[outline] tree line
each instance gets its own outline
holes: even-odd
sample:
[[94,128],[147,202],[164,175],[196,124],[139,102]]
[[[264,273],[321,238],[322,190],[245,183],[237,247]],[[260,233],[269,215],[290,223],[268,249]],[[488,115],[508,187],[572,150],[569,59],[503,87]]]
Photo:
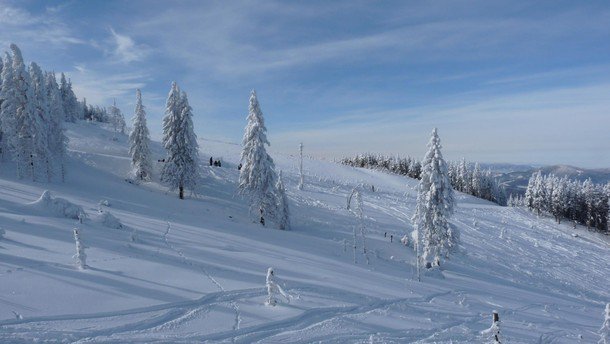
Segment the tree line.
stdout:
[[[500,205],[506,205],[506,194],[504,189],[493,176],[490,170],[483,171],[478,163],[475,164],[469,163],[463,159],[459,162],[448,162],[447,165],[451,185],[455,190],[494,202]],[[408,157],[389,156],[366,153],[367,154],[359,154],[353,157],[340,159],[341,164],[357,167],[383,170],[388,172],[406,176],[416,179],[421,179],[422,167],[422,163],[417,159],[407,156]]]
[[525,196],[509,196],[509,206],[524,206],[540,215],[545,213],[553,216],[559,224],[563,218],[601,231],[608,231],[609,204],[610,192],[610,182],[606,185],[595,184],[589,179],[583,182],[576,180],[571,180],[566,177],[560,178],[552,174],[544,176],[539,170],[530,177],[526,191]]

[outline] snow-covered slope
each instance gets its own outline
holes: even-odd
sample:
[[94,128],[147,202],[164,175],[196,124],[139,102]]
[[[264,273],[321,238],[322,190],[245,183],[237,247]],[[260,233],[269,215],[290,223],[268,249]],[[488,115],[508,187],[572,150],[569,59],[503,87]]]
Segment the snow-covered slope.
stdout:
[[[0,226],[7,232],[0,241],[0,343],[44,341],[88,342],[169,342],[308,343],[313,342],[436,343],[482,343],[494,309],[499,311],[503,338],[510,343],[595,343],[605,302],[610,301],[610,247],[607,238],[536,217],[524,210],[502,207],[458,193],[458,209],[451,222],[461,230],[462,248],[443,268],[442,276],[423,276],[421,283],[415,279],[414,252],[400,243],[400,237],[413,230],[409,220],[415,207],[415,180],[314,160],[305,160],[306,190],[297,191],[297,157],[274,155],[278,167],[284,171],[293,219],[291,232],[264,228],[249,220],[246,203],[236,195],[237,168],[240,146],[229,143],[202,141],[202,162],[212,156],[223,159],[223,168],[204,166],[205,179],[196,196],[183,201],[155,182],[137,186],[124,181],[129,169],[126,136],[116,135],[95,124],[81,123],[69,126],[71,157],[66,183],[41,184],[15,180],[11,166],[4,165],[0,182]],[[346,209],[346,198],[357,185],[362,185],[370,265],[366,261],[359,242],[355,265],[352,244],[355,220]],[[45,190],[83,208],[88,216],[82,224],[36,203]],[[280,283],[292,297],[274,307],[264,306],[266,268],[273,267]],[[79,227],[88,258],[88,270],[75,268],[73,229]],[[107,226],[99,210],[115,215],[123,227]],[[153,144],[155,157],[164,156],[159,144]]]

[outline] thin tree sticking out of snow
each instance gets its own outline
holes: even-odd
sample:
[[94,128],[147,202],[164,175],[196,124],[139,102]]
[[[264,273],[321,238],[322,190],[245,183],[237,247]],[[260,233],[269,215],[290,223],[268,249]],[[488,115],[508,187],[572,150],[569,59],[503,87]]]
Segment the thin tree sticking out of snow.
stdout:
[[240,171],[239,182],[239,193],[250,197],[250,214],[255,214],[260,213],[260,221],[263,226],[266,219],[277,220],[277,196],[275,190],[276,175],[274,161],[268,154],[264,145],[270,145],[267,138],[263,115],[255,92],[253,89],[249,101],[249,113],[247,119],[247,124],[242,141],[243,147],[241,158],[243,165]]
[[303,143],[300,143],[299,146],[299,150],[300,156],[299,154],[300,159],[299,170],[299,181],[298,188],[299,190],[303,190],[304,186],[303,164]]
[[73,256],[76,261],[76,264],[78,268],[82,270],[87,268],[86,259],[87,257],[85,251],[85,247],[81,240],[80,234],[78,229],[76,227],[73,231],[76,247],[76,254]]
[[458,234],[453,231],[448,222],[448,218],[452,215],[454,206],[453,190],[450,183],[447,166],[442,156],[440,140],[436,127],[432,132],[431,138],[428,144],[429,149],[424,158],[422,164],[421,180],[418,186],[418,193],[416,211],[412,220],[417,231],[422,234],[417,236],[423,243],[423,259],[428,267],[433,264],[439,264],[442,255],[447,257],[451,249],[457,246]]
[[608,303],[605,308],[604,315],[604,321],[602,326],[599,331],[600,337],[600,341],[599,339],[598,344],[610,344],[610,303]]
[[194,132],[192,118],[192,109],[188,103],[188,99],[186,93],[180,91],[174,81],[167,100],[165,114],[163,121],[163,144],[167,152],[167,157],[162,171],[161,180],[169,185],[171,188],[179,190],[179,198],[184,200],[184,189],[187,188],[193,190],[196,186],[199,179],[199,172],[197,164],[198,160],[198,147],[197,138]]
[[290,297],[283,289],[275,280],[274,270],[270,267],[267,271],[266,279],[267,297],[265,304],[269,306],[275,306],[277,303],[277,293],[281,294],[285,299],[288,304],[290,301]]
[[280,230],[286,230],[290,229],[290,213],[288,205],[288,200],[283,182],[282,171],[280,171],[276,185],[277,201],[277,219],[278,225]]
[[133,120],[133,129],[129,136],[130,146],[131,163],[133,171],[132,172],[137,180],[145,181],[150,180],[152,173],[151,153],[149,148],[150,142],[150,136],[146,121],[146,113],[142,101],[141,91],[137,88],[136,93],[136,105]]
[[[354,228],[354,240],[353,244],[354,250],[354,263],[357,263],[356,253],[357,249],[357,232],[359,232],[361,237],[363,252],[367,265],[370,263],[367,250],[366,241],[366,228],[364,223],[364,219],[362,198],[360,192],[353,188],[352,192],[348,198],[347,209],[356,217],[358,224]],[[352,199],[356,200],[355,201],[355,206],[352,206]]]

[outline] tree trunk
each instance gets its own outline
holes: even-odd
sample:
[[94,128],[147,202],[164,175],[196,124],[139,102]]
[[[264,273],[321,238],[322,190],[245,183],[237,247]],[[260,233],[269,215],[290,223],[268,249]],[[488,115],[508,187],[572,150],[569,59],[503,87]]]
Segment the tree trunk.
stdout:
[[180,199],[184,199],[184,188],[185,187],[181,186],[179,188],[179,197]]

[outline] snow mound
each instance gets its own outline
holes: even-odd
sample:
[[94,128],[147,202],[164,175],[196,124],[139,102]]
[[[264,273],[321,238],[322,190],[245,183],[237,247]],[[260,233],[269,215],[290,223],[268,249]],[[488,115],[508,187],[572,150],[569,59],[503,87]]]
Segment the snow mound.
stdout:
[[48,210],[55,214],[55,215],[73,219],[79,219],[80,216],[87,216],[84,210],[82,207],[62,198],[52,196],[50,190],[45,190],[39,199],[29,204],[31,206],[36,207],[43,210]]
[[124,227],[122,223],[119,219],[109,212],[107,211],[103,211],[105,212],[100,212],[95,220],[97,222],[101,224],[106,227],[116,229],[121,229]]

